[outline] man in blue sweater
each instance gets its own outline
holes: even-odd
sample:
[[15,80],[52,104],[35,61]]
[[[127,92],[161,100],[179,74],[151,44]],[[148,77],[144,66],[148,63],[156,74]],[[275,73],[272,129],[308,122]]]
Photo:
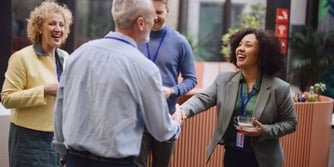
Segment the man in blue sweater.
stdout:
[[[194,65],[194,60],[191,48],[186,38],[176,31],[166,25],[165,21],[169,13],[168,4],[168,0],[152,0],[157,17],[155,18],[153,28],[150,35],[150,43],[142,43],[138,45],[139,50],[158,66],[160,70],[164,87],[163,89],[166,96],[170,114],[174,113],[178,97],[183,96],[197,85],[197,80]],[[152,150],[152,167],[168,167],[173,152],[175,141],[160,142],[155,139],[146,131],[144,131],[140,154],[136,161],[138,167],[147,167],[147,161],[148,153]],[[180,73],[183,79],[179,85],[178,83],[178,77]]]

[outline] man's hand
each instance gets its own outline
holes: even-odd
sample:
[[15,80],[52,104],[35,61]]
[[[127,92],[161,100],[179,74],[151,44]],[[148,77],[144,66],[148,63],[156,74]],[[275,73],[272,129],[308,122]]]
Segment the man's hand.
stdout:
[[63,167],[67,166],[66,165],[66,155],[61,155],[61,157],[60,162]]
[[57,83],[52,83],[54,84],[48,84],[44,86],[44,95],[47,96],[55,96],[57,95],[58,85]]
[[174,94],[174,89],[172,88],[167,87],[163,87],[162,89],[164,93],[166,98],[168,98],[172,95]]
[[180,124],[181,126],[183,122],[184,117],[185,119],[185,115],[184,113],[181,109],[179,105],[180,104],[176,104],[175,108],[176,106],[176,110],[172,115],[172,119],[178,121]]

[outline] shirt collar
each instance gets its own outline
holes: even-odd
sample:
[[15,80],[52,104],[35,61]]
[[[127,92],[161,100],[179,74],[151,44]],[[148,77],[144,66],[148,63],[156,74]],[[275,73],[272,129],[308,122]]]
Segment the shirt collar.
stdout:
[[137,44],[134,40],[134,39],[124,34],[123,33],[110,31],[107,35],[104,36],[107,37],[109,36],[119,38],[125,40],[130,43],[133,44],[137,49]]
[[[48,56],[47,54],[43,49],[40,42],[37,42],[33,44],[33,48],[35,53],[39,56]],[[55,52],[57,56],[60,55],[62,57],[65,55],[57,48],[56,47]]]
[[40,42],[37,42],[33,44],[33,48],[36,54],[40,56],[47,56],[47,54],[43,49]]
[[[263,76],[261,73],[259,80],[258,78],[254,86],[254,88],[257,92],[260,88]],[[240,78],[240,83],[246,83],[246,82],[243,75],[241,73]]]
[[166,30],[167,32],[167,25],[165,25],[162,29],[155,31],[152,30],[150,34],[150,38],[154,39],[155,38],[160,38],[163,34]]

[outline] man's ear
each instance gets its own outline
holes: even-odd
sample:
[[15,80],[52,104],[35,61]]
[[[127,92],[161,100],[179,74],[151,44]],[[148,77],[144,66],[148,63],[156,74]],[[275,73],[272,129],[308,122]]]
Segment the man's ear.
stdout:
[[140,17],[137,18],[135,24],[136,22],[136,26],[137,26],[139,30],[143,31],[144,30],[145,20],[144,18],[140,16]]

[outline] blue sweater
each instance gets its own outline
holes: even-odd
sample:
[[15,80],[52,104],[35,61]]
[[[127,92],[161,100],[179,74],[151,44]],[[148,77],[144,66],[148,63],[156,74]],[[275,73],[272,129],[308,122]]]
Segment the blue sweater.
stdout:
[[[194,60],[191,48],[186,38],[178,32],[174,30],[167,26],[162,29],[157,31],[151,31],[150,37],[149,48],[150,52],[148,55],[146,43],[140,43],[138,46],[139,50],[146,56],[152,60],[157,65],[160,70],[164,87],[173,87],[176,95],[167,99],[169,110],[171,114],[175,112],[175,105],[177,101],[178,97],[185,95],[189,91],[194,88],[197,83],[197,81],[194,64]],[[178,77],[180,73],[183,79],[182,82],[178,84]],[[161,38],[163,40],[161,43]]]

